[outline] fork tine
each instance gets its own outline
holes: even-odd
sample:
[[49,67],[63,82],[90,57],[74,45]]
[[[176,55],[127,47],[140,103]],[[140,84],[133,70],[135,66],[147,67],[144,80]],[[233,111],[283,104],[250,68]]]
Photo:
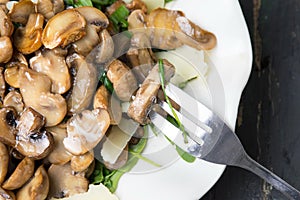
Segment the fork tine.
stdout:
[[183,150],[188,153],[196,157],[200,157],[201,155],[201,145],[196,142],[189,137],[187,137],[188,141],[186,144],[183,139],[182,131],[176,127],[159,114],[152,110],[151,110],[149,114],[152,123],[168,138]]

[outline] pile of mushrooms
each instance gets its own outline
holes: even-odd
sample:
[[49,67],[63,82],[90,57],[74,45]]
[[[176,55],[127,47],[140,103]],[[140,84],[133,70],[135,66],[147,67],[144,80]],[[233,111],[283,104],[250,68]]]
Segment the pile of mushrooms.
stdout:
[[[0,198],[5,199],[32,199],[61,198],[88,191],[88,178],[94,170],[94,160],[96,155],[101,156],[99,152],[94,152],[94,148],[106,142],[106,136],[117,134],[121,131],[113,132],[124,117],[133,119],[139,126],[131,139],[125,143],[124,148],[113,163],[102,160],[108,169],[117,169],[125,165],[128,157],[128,144],[136,144],[143,133],[141,126],[148,123],[147,110],[160,89],[157,60],[150,47],[154,46],[158,48],[172,49],[184,44],[190,45],[196,48],[210,49],[217,43],[214,35],[202,29],[188,20],[180,11],[171,11],[164,9],[157,9],[148,14],[146,5],[140,0],[134,0],[127,4],[119,0],[112,5],[106,8],[105,13],[94,7],[65,8],[63,0],[38,0],[34,2],[30,0],[22,0],[18,2],[6,1],[0,2],[0,164]],[[113,58],[114,53],[117,45],[112,36],[114,31],[108,17],[121,5],[125,5],[129,9],[131,14],[128,18],[129,30],[133,31],[126,54],[127,62]],[[99,76],[103,69],[113,86],[114,94],[110,93],[104,85],[99,85]],[[169,81],[175,72],[174,66],[165,59],[166,81]],[[140,28],[144,29],[157,27],[171,29],[166,35],[154,29],[150,32],[134,31],[133,29]],[[121,102],[130,102],[128,112],[122,113]],[[194,30],[192,34],[185,27],[189,27]],[[179,23],[168,23],[175,20]]]

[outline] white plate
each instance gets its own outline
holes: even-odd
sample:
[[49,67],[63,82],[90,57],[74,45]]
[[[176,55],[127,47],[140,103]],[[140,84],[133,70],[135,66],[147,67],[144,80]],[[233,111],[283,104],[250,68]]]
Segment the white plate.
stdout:
[[[252,62],[252,53],[249,35],[240,6],[237,0],[175,0],[168,5],[169,8],[181,10],[185,13],[187,17],[200,26],[212,32],[217,36],[218,42],[217,46],[212,51],[208,53],[210,58],[216,67],[216,71],[212,70],[208,73],[208,85],[216,90],[212,93],[222,93],[224,88],[224,93],[225,99],[213,99],[214,104],[223,104],[226,108],[214,107],[215,111],[223,116],[230,127],[234,128],[235,124],[240,96],[250,74]],[[179,158],[178,160],[161,170],[147,173],[137,174],[133,173],[125,174],[121,179],[116,193],[120,200],[180,200],[196,200],[203,196],[215,183],[219,179],[225,168],[223,165],[218,165],[199,160],[191,164],[187,163]],[[219,75],[224,86],[220,87],[211,79],[216,76]]]

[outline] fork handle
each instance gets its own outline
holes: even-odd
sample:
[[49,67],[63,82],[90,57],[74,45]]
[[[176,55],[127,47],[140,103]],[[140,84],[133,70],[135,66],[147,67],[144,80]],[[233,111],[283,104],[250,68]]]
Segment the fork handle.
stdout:
[[282,179],[261,165],[255,161],[246,154],[247,155],[243,157],[241,161],[233,165],[243,168],[252,172],[262,178],[267,182],[283,193],[284,195],[290,199],[296,200],[300,200],[300,192]]

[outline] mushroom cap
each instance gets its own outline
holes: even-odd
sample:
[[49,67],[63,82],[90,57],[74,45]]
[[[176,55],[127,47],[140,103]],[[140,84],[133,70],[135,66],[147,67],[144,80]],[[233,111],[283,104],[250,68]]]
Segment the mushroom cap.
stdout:
[[23,186],[32,176],[34,172],[34,161],[31,159],[27,157],[25,157],[18,165],[14,171],[7,180],[3,183],[2,187],[5,189],[10,190],[14,190],[19,188]]
[[91,165],[94,160],[94,154],[93,150],[90,151],[82,155],[74,156],[71,158],[71,162],[70,162],[72,170],[76,172],[81,172],[87,170],[90,165]]
[[47,48],[52,49],[58,46],[62,46],[63,48],[69,44],[78,40],[84,36],[86,34],[85,29],[86,25],[86,21],[84,17],[77,11],[74,9],[69,9],[61,12],[52,17],[47,23],[43,31],[42,36],[42,41],[43,45]]
[[51,165],[48,171],[49,178],[50,182],[50,189],[48,197],[51,198],[51,197],[60,198],[67,197],[71,196],[75,194],[87,192],[88,188],[89,181],[85,178],[84,173],[74,173],[70,165],[70,163],[63,165]]
[[70,89],[71,85],[71,79],[68,67],[65,61],[65,56],[67,52],[65,50],[58,48],[55,49],[50,50],[48,49],[44,49],[38,52],[34,58],[33,56],[30,60],[30,67],[34,70],[43,74],[47,75],[51,80],[51,92],[59,94],[62,94],[66,92]]
[[103,109],[97,109],[92,111],[86,110],[80,113],[75,115],[68,121],[67,128],[68,137],[65,138],[63,142],[66,149],[70,152],[75,155],[81,155],[93,149],[100,141],[105,134],[110,124],[110,119],[109,115],[107,111]]
[[25,27],[18,27],[14,34],[14,45],[21,53],[26,54],[30,54],[38,50],[42,45],[41,38],[44,19],[43,15],[37,13],[31,14],[30,13],[28,21]]
[[6,63],[12,58],[13,52],[13,48],[12,43],[9,37],[7,36],[2,36],[4,37],[0,37],[0,63]]
[[24,107],[24,105],[21,94],[17,91],[15,90],[13,90],[9,92],[5,97],[3,101],[3,105],[6,107],[12,107],[18,112],[16,113],[21,113],[23,111]]
[[9,159],[9,155],[8,151],[6,147],[3,143],[0,142],[0,184],[2,185],[3,182],[6,176],[8,169]]
[[0,142],[2,142],[7,145],[12,146],[14,146],[16,142],[15,139],[16,131],[15,127],[16,123],[16,112],[13,108],[9,107],[4,107],[0,109]]
[[23,0],[13,4],[12,7],[9,12],[8,15],[12,21],[16,23],[20,23],[23,25],[25,25],[26,24],[30,14],[35,13],[35,4],[30,0]]
[[6,36],[10,37],[12,34],[13,33],[14,27],[10,19],[2,9],[0,7],[0,37],[5,36]]
[[6,68],[4,74],[5,81],[11,86],[15,88],[19,88],[20,86],[20,67],[18,66],[14,66],[12,67]]
[[49,179],[46,171],[43,166],[42,164],[36,171],[34,174],[33,178],[24,186],[17,192],[16,196],[18,200],[38,199],[46,199],[49,191]]

